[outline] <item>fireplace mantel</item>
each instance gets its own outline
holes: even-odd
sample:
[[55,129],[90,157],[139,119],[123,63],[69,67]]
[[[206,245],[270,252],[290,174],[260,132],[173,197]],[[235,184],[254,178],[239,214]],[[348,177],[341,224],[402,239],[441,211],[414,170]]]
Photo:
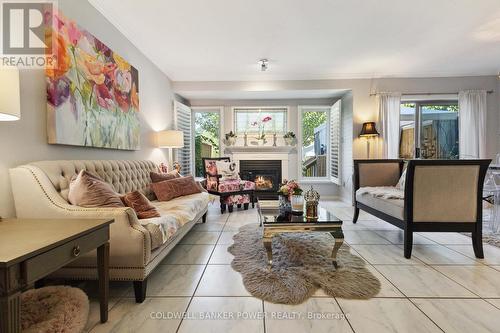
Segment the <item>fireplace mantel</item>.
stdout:
[[242,160],[281,160],[282,172],[282,179],[289,179],[289,161],[290,157],[289,155],[295,152],[295,147],[287,146],[279,146],[275,147],[271,146],[231,146],[225,148],[225,154],[230,156],[232,161],[236,163],[239,172],[239,162]]
[[296,152],[296,148],[293,146],[227,146],[224,151],[229,154],[242,153],[284,153],[288,154]]

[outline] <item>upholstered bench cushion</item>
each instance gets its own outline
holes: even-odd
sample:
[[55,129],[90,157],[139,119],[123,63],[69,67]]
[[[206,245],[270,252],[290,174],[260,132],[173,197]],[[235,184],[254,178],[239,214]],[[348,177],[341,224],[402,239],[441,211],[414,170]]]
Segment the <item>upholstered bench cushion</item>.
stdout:
[[356,191],[356,201],[377,210],[394,217],[403,220],[404,218],[404,200],[391,198],[395,196],[392,194],[392,191],[387,193],[386,198],[379,190],[376,194],[367,192],[365,189],[361,188]]
[[218,190],[220,193],[233,192],[243,190],[250,190],[255,189],[255,183],[250,181],[244,180],[223,180],[225,181],[220,181],[219,184]]
[[250,203],[250,196],[247,194],[243,195],[234,195],[226,197],[222,202],[228,205],[238,205]]
[[151,249],[153,250],[159,247],[170,239],[179,229],[198,215],[209,202],[209,194],[205,192],[174,198],[169,201],[152,201],[151,204],[156,207],[161,216],[148,219],[141,219],[139,221],[146,229],[150,234],[151,238]]

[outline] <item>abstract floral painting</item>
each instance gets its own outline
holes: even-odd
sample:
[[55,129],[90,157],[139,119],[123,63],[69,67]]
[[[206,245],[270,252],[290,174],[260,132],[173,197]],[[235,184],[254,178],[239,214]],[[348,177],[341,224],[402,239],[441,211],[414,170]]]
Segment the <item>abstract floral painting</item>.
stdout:
[[120,56],[87,31],[78,26],[75,22],[65,18],[60,12],[54,14],[46,34],[46,43],[52,47],[56,63],[46,69],[48,118],[47,122],[49,143],[130,150],[139,150],[140,136],[138,71]]

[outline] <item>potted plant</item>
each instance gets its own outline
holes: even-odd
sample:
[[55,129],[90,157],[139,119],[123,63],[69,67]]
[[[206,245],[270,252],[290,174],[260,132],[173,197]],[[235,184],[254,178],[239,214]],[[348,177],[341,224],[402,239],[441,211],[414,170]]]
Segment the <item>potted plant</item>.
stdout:
[[236,135],[233,131],[229,131],[231,132],[225,134],[225,143],[227,146],[231,146],[235,145],[237,136]]
[[296,137],[294,133],[290,131],[283,136],[285,143],[287,146],[291,146],[295,144],[295,139]]
[[303,204],[302,193],[303,191],[296,180],[284,180],[280,185],[278,192],[279,198],[279,204],[280,210],[285,211],[299,212],[302,213],[302,208]]
[[257,144],[259,145],[263,145],[267,142],[265,136],[265,127],[266,123],[273,119],[269,116],[265,116],[265,117],[258,121],[253,122],[250,126],[258,127]]

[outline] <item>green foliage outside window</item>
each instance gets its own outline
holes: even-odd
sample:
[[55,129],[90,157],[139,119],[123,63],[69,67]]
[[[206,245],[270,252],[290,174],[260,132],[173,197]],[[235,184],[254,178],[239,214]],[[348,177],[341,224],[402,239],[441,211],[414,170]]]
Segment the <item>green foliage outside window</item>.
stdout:
[[306,147],[310,145],[314,142],[314,129],[323,124],[327,122],[327,112],[317,111],[307,111],[302,113],[302,147]]
[[[219,139],[220,121],[220,115],[216,112],[195,112],[195,177],[203,177],[203,172],[202,157],[218,157],[220,153]],[[202,156],[203,144],[210,145],[211,147],[211,152],[210,156]]]

